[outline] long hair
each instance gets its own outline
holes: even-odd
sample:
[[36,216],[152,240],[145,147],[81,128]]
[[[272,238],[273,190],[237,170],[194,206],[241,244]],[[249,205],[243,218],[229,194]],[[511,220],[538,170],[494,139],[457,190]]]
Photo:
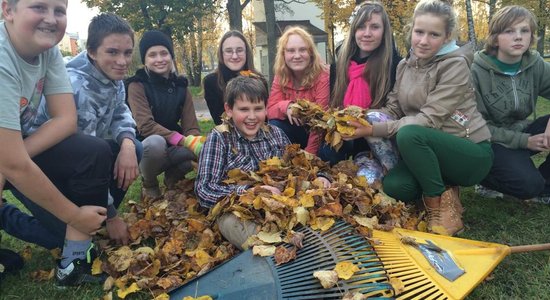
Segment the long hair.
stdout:
[[371,53],[363,71],[363,79],[369,84],[372,102],[371,107],[376,108],[383,106],[386,96],[391,88],[391,83],[390,74],[392,69],[393,45],[392,32],[389,17],[382,4],[372,1],[367,1],[360,4],[350,25],[350,32],[343,42],[342,47],[338,55],[336,66],[336,76],[334,88],[332,94],[330,106],[335,108],[342,107],[344,98],[349,82],[348,70],[351,58],[359,54],[360,50],[355,40],[355,34],[359,27],[369,20],[370,20],[373,14],[377,14],[381,17],[384,29],[383,37],[380,46]]
[[254,62],[253,55],[250,44],[245,37],[240,31],[236,30],[230,30],[223,35],[219,43],[218,52],[218,66],[216,70],[218,86],[220,86],[224,90],[227,83],[224,79],[223,75],[220,69],[221,66],[225,66],[223,58],[224,57],[223,52],[223,44],[228,38],[232,37],[236,37],[240,39],[244,42],[245,46],[245,52],[246,58],[245,63],[243,66],[243,70],[248,70],[257,74],[261,74],[254,68]]
[[306,44],[308,53],[310,56],[310,63],[306,68],[304,73],[305,75],[299,84],[303,87],[308,88],[314,85],[315,81],[322,72],[326,68],[324,62],[321,57],[316,48],[312,36],[303,28],[296,26],[292,26],[287,28],[279,39],[277,47],[277,52],[274,65],[274,73],[279,76],[280,80],[279,84],[284,89],[286,85],[290,82],[293,77],[293,74],[291,70],[286,64],[284,55],[285,49],[291,35],[299,35]]
[[504,30],[513,25],[524,20],[528,22],[531,32],[531,39],[529,47],[531,47],[537,39],[535,34],[538,29],[537,20],[535,15],[524,7],[516,5],[507,6],[497,11],[492,18],[489,24],[489,35],[486,42],[485,47],[487,54],[492,55],[496,55],[498,51],[498,45],[497,41],[498,37]]

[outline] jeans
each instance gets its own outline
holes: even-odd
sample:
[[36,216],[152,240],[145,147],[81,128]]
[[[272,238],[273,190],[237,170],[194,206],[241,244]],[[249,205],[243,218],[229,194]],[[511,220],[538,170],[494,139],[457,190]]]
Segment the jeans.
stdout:
[[[544,194],[550,194],[550,185],[546,182],[550,177],[550,161],[547,157],[543,163],[537,168],[532,161],[531,156],[537,153],[528,149],[509,149],[499,144],[493,143],[492,148],[495,156],[493,165],[488,175],[481,183],[488,188],[498,191],[504,194],[513,196],[520,199],[529,199]],[[546,115],[535,120],[532,124],[528,126],[524,132],[534,135],[542,133],[545,131],[550,115]]]

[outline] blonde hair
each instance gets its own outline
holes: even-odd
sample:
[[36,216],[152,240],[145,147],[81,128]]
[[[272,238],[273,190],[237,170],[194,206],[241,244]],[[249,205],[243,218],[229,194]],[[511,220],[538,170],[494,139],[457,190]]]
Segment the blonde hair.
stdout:
[[445,32],[449,38],[453,38],[456,34],[457,24],[457,16],[455,11],[452,5],[452,1],[432,0],[421,0],[416,6],[413,15],[411,23],[406,26],[408,30],[408,38],[407,38],[409,45],[411,44],[412,32],[416,18],[423,15],[430,14],[439,17],[444,21],[445,25]]
[[361,25],[370,20],[373,14],[379,14],[382,20],[384,31],[381,44],[371,53],[363,71],[363,79],[369,83],[372,101],[371,107],[376,108],[383,106],[386,96],[391,88],[391,83],[390,74],[392,70],[392,63],[393,54],[391,26],[389,18],[382,4],[372,1],[367,1],[360,4],[356,10],[356,13],[350,25],[350,32],[343,42],[342,47],[338,55],[336,66],[336,78],[331,100],[330,107],[342,107],[344,98],[349,82],[348,70],[351,58],[359,54],[360,50],[355,40],[355,33]]
[[325,64],[316,48],[312,37],[305,29],[295,26],[288,27],[279,39],[277,48],[277,52],[274,65],[274,73],[279,76],[280,80],[279,84],[284,89],[293,76],[292,72],[286,64],[284,54],[285,48],[291,35],[296,35],[302,38],[302,40],[306,43],[310,57],[310,63],[306,68],[304,74],[306,75],[301,79],[300,85],[307,88],[312,86],[319,76],[326,68]]
[[537,39],[535,33],[538,29],[537,20],[536,16],[532,12],[521,6],[515,5],[507,6],[497,11],[492,18],[489,24],[489,35],[486,42],[485,47],[487,54],[492,55],[496,55],[498,51],[498,42],[497,44],[498,35],[500,34],[509,27],[521,21],[527,20],[531,31],[531,39],[529,47],[531,47]]

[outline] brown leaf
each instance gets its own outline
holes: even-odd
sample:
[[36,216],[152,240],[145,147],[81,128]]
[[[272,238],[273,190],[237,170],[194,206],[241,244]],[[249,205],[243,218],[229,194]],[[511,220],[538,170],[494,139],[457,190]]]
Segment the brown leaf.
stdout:
[[275,262],[276,260],[276,265],[280,265],[288,262],[295,259],[296,258],[296,254],[297,248],[293,246],[290,250],[285,247],[281,245],[276,248],[274,256]]

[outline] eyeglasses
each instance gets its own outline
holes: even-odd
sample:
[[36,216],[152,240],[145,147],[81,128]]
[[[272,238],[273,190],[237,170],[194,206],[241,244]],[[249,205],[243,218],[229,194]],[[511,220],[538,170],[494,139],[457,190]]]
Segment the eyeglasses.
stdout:
[[237,56],[243,56],[245,53],[245,49],[243,48],[237,48],[235,49],[231,48],[227,48],[222,50],[224,55],[229,57],[235,55],[233,54],[237,54]]
[[308,49],[306,48],[301,48],[297,49],[291,48],[293,49],[284,49],[285,53],[292,55],[299,53],[301,55],[307,54],[308,53]]

